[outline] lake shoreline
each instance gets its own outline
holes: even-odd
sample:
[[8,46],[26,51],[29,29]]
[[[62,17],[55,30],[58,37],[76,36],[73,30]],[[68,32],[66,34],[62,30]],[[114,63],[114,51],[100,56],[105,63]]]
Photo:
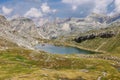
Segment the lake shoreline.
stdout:
[[49,53],[62,54],[93,54],[94,52],[87,50],[81,49],[77,47],[69,46],[57,45],[46,43],[40,43],[42,44],[38,44],[34,47],[38,50],[41,50]]

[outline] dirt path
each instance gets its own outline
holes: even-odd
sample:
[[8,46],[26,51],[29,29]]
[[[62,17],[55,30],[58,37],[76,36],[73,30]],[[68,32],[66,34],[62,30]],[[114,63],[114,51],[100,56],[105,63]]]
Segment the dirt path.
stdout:
[[107,42],[108,41],[104,42],[94,51],[98,51],[103,45],[107,43]]

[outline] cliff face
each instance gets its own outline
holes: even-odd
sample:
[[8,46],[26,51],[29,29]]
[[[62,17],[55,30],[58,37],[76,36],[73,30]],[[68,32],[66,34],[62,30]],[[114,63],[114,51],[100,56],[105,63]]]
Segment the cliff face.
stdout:
[[32,20],[27,18],[16,18],[18,19],[14,19],[10,21],[12,30],[15,32],[21,33],[22,36],[26,35],[24,34],[31,36],[32,37],[39,38],[42,36],[38,35],[38,34],[36,26]]
[[[34,25],[31,25],[31,21],[30,24],[28,23],[30,22],[24,22],[24,20],[12,20],[15,22],[8,21],[4,16],[0,16],[0,24],[1,22],[0,27],[0,36],[7,40],[8,41],[15,43],[20,46],[31,49],[33,49],[32,45],[33,47],[33,45],[38,43],[39,42],[35,39],[33,37],[32,33],[35,34],[31,31],[35,29],[32,28],[30,27]],[[27,25],[29,24],[29,26]]]
[[7,23],[7,20],[4,16],[0,15],[0,25],[2,26],[6,25],[10,25],[8,21]]
[[41,34],[45,36],[50,39],[53,37],[57,37],[55,38],[62,36],[73,35],[73,34],[75,35],[86,32],[90,30],[97,30],[97,29],[109,27],[111,24],[118,25],[119,25],[120,19],[120,15],[118,14],[111,16],[110,16],[103,14],[99,14],[93,13],[84,18],[72,18],[60,19],[56,19],[56,20],[52,22],[48,22],[45,24],[41,26],[39,30],[41,30]]

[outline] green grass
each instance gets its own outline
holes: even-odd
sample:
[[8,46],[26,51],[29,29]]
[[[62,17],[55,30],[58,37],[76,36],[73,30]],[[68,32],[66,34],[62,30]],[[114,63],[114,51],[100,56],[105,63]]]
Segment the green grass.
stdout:
[[[100,52],[98,51],[103,52],[117,54],[119,54],[120,52],[120,27],[118,26],[114,26],[116,27],[109,27],[104,29],[96,30],[92,30],[85,33],[81,33],[80,35],[75,35],[71,37],[69,35],[66,39],[65,41],[64,38],[57,39],[51,42],[50,40],[50,42],[55,44],[56,45],[71,46],[80,48],[85,49],[92,50],[90,51],[94,51],[98,50],[96,51]],[[80,43],[75,42],[73,39],[79,36],[87,35],[90,34],[94,34],[92,33],[97,34],[98,34],[102,32],[106,32],[109,31],[114,31],[116,35],[114,37],[110,38],[101,38],[97,37],[94,39],[84,41]]]
[[[102,72],[106,72],[107,74],[110,74],[104,78],[107,79],[113,79],[113,78],[117,78],[120,75],[119,71],[115,67],[111,65],[113,63],[115,62],[107,61],[107,60],[102,60],[102,59],[95,59],[93,58],[81,58],[74,54],[74,55],[59,55],[59,54],[49,54],[44,52],[35,52],[35,51],[25,50],[25,49],[11,49],[11,50],[2,51],[0,52],[0,74],[2,74],[2,75],[0,75],[0,79],[4,80],[4,79],[8,79],[8,78],[14,78],[15,76],[19,76],[19,75],[32,75],[33,76],[31,79],[35,78],[35,74],[32,73],[37,72],[36,75],[41,74],[43,73],[43,71],[45,71],[48,76],[52,77],[52,78],[57,78],[55,77],[55,74],[53,74],[51,75],[51,72],[49,72],[49,70],[42,70],[43,68],[50,69],[50,70],[53,70],[53,72],[55,72],[56,73],[57,70],[57,74],[60,75],[60,73],[59,72],[62,72],[61,74],[67,74],[67,71],[71,71],[72,70],[73,72],[71,74],[74,73],[76,73],[76,69],[78,72],[79,70],[85,69],[89,71],[87,74],[86,72],[80,72],[80,74],[79,75],[76,75],[76,78],[81,75],[82,77],[89,79],[86,76],[91,76],[91,77],[94,77],[93,79],[95,79],[97,77],[97,75],[100,75]],[[112,78],[111,77],[110,75],[114,75],[115,74],[118,75],[115,77],[115,76],[113,76]],[[23,54],[18,53],[22,50]],[[49,56],[49,60],[48,61],[46,61],[48,59],[48,56]],[[70,77],[65,77],[69,79]],[[63,73],[63,71],[66,71],[66,72]],[[86,75],[82,75],[82,74],[86,74]],[[96,75],[96,77],[94,77],[94,75]],[[41,72],[38,72],[40,70]],[[94,74],[93,76],[91,74]],[[33,56],[31,57],[31,55]],[[27,80],[26,78],[25,80]]]

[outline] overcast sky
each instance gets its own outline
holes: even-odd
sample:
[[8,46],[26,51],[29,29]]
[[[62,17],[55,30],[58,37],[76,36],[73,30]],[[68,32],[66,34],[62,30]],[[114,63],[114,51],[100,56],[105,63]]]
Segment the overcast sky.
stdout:
[[6,16],[7,17],[16,17],[21,16],[33,18],[39,18],[51,16],[54,17],[62,17],[60,18],[69,17],[84,17],[88,15],[93,12],[97,13],[101,13],[111,15],[117,13],[119,13],[120,11],[120,0],[0,0],[0,14],[2,14]]

